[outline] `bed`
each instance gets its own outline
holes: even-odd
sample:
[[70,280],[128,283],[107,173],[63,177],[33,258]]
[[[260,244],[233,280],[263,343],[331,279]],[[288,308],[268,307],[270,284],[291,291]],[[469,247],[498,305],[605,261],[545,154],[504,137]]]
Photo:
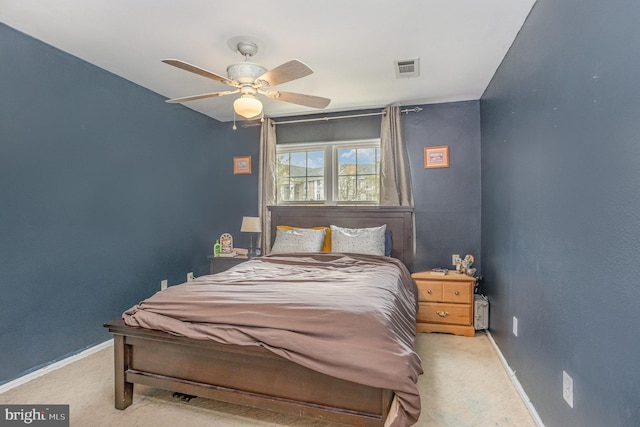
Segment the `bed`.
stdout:
[[[115,368],[115,407],[123,410],[132,404],[135,383],[237,404],[357,426],[410,425],[416,421],[420,410],[417,389],[412,387],[421,371],[419,358],[408,348],[403,349],[407,363],[396,364],[401,376],[412,377],[410,382],[404,377],[388,387],[379,377],[395,378],[396,374],[369,375],[367,357],[362,358],[362,372],[375,380],[360,381],[359,377],[344,372],[359,372],[359,366],[352,366],[347,369],[339,363],[330,364],[330,360],[316,361],[315,357],[276,341],[269,343],[272,335],[267,328],[227,332],[212,338],[207,330],[203,336],[179,329],[190,323],[177,323],[176,329],[156,330],[145,327],[128,326],[122,318],[104,324],[114,336]],[[333,224],[343,227],[361,228],[385,225],[391,234],[391,259],[383,263],[412,262],[411,208],[353,207],[323,207],[274,207],[270,208],[272,223],[272,239],[276,238],[276,226],[283,225],[305,228]],[[237,270],[197,279],[204,282],[230,280],[242,270],[266,268],[269,276],[271,265],[262,260],[240,264]],[[303,257],[319,263],[342,262],[344,257],[330,254]],[[369,266],[380,257],[348,256],[356,259],[356,264]],[[290,263],[286,255],[272,255],[271,263]],[[258,345],[242,341],[250,334],[250,341],[267,341]],[[288,342],[290,338],[277,336],[278,341]],[[415,308],[412,329],[415,336]],[[306,322],[308,328],[313,326],[311,322]],[[297,266],[298,259],[291,258]],[[359,322],[350,319],[352,325]]]

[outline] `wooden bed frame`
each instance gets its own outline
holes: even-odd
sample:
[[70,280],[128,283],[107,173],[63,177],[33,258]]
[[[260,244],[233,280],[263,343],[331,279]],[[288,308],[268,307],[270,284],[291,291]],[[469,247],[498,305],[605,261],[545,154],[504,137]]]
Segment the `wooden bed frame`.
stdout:
[[[221,344],[213,341],[192,339],[152,330],[126,326],[120,318],[104,324],[114,336],[115,370],[115,408],[125,409],[132,404],[134,383],[146,385],[181,393],[272,411],[303,416],[356,426],[383,426],[393,399],[393,391],[350,382],[316,372],[274,354],[264,348]],[[387,229],[392,231],[393,243],[392,255],[408,264],[412,261],[412,208],[396,207],[327,207],[323,206],[283,207],[271,207],[272,241],[275,237],[275,226],[280,225],[307,227],[331,224],[346,227],[367,227],[387,224]]]

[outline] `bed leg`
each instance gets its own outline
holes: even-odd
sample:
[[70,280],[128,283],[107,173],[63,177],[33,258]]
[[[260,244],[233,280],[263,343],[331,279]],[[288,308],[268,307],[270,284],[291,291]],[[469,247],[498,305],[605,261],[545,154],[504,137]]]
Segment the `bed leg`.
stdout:
[[126,381],[125,375],[129,367],[131,355],[129,346],[125,344],[124,336],[115,334],[114,337],[114,367],[115,401],[115,408],[117,409],[124,410],[132,404],[133,396],[133,388],[134,384]]

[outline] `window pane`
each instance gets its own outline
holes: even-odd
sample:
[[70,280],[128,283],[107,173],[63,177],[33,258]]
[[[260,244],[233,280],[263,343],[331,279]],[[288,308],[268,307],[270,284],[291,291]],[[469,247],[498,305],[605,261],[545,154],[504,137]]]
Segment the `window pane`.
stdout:
[[307,192],[308,200],[312,200],[319,201],[324,200],[325,196],[324,187],[324,176],[319,178],[310,178],[307,183]]
[[289,153],[276,154],[276,165],[278,181],[282,178],[289,177],[289,165],[290,157]]
[[307,200],[306,193],[306,178],[292,178],[290,184],[290,201],[303,201]]
[[302,177],[306,176],[306,152],[299,152],[297,153],[290,153],[290,175],[297,177]]
[[338,149],[338,175],[355,175],[357,171],[357,149]]
[[367,176],[358,177],[357,187],[358,191],[358,195],[357,200],[362,201],[377,201],[379,198],[379,179],[374,175],[365,175]]
[[315,151],[311,152],[308,152],[308,176],[312,176],[317,177],[317,176],[324,177],[324,151]]
[[277,185],[277,194],[278,200],[286,201],[290,200],[289,189],[289,180],[287,179],[282,179],[278,176]]
[[368,148],[364,149],[357,149],[357,175],[366,174],[376,174],[377,164],[376,148]]
[[338,201],[354,201],[357,193],[356,188],[356,176],[344,175],[346,176],[338,176]]

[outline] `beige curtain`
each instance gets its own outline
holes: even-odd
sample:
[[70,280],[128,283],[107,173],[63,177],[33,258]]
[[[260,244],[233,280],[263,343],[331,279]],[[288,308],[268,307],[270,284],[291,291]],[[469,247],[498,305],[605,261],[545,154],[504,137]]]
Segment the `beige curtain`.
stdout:
[[[402,133],[401,108],[393,105],[385,108],[381,123],[381,143],[380,198],[380,206],[409,206],[414,207],[414,202],[409,161]],[[413,227],[413,243],[414,255],[416,247],[415,211],[412,215]]]
[[381,169],[380,173],[381,177],[380,202],[380,206],[414,206],[413,195],[408,157],[402,134],[402,127],[400,107],[391,106],[385,108],[381,124]]
[[262,250],[262,254],[267,254],[270,248],[271,237],[270,226],[270,213],[266,207],[276,205],[276,134],[275,125],[271,119],[267,119],[262,122],[260,141],[259,174],[259,195],[258,200],[262,229],[261,240],[257,243]]

